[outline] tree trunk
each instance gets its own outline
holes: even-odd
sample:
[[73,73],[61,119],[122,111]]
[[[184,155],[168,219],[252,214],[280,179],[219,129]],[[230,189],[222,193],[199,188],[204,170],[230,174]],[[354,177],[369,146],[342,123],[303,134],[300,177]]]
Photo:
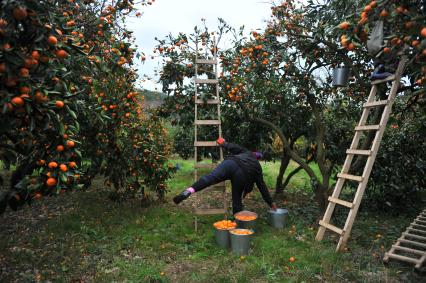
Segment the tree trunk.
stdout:
[[276,182],[276,195],[282,194],[285,187],[284,185],[283,187],[283,180],[284,174],[290,162],[290,156],[286,154],[282,154],[284,155],[281,158],[281,162],[279,171]]
[[323,184],[317,184],[314,189],[315,199],[317,202],[319,210],[319,217],[322,218],[324,214],[328,204],[328,191],[329,191],[327,186]]

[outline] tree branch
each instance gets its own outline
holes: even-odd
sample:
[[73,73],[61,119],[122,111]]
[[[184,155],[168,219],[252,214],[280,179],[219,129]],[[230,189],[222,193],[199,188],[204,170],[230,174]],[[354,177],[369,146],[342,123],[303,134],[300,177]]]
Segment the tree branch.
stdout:
[[286,150],[291,158],[303,168],[307,173],[310,177],[310,178],[315,180],[318,182],[320,181],[312,169],[296,152],[292,150],[289,144],[287,139],[279,128],[271,122],[268,121],[261,118],[255,117],[251,117],[251,120],[258,122],[267,126],[271,128],[280,138],[283,144],[284,150]]

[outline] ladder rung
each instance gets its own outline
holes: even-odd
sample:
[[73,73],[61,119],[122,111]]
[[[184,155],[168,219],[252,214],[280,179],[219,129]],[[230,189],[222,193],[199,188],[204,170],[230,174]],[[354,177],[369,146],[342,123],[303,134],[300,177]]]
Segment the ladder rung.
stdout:
[[209,99],[205,101],[201,99],[196,99],[195,102],[197,104],[220,104],[220,100],[218,99]]
[[417,223],[424,225],[422,224],[426,224],[426,221],[418,220],[420,219],[415,219],[415,222],[419,222]]
[[209,147],[218,146],[217,142],[215,141],[195,141],[194,144],[195,147]]
[[419,224],[415,223],[411,223],[411,225],[416,226],[423,228],[426,228],[426,226],[424,225]]
[[383,83],[390,81],[393,81],[395,79],[395,75],[391,75],[387,77],[387,78],[379,80],[375,80],[370,83],[373,85],[375,85]]
[[393,247],[394,249],[408,252],[421,255],[425,254],[425,251],[418,250],[405,247],[397,245],[392,245],[392,249]]
[[363,178],[362,176],[358,176],[344,173],[338,173],[337,176],[339,178],[347,179],[356,181],[361,182],[362,182]]
[[391,253],[385,253],[385,256],[388,257],[396,259],[403,261],[414,263],[418,263],[419,261],[420,260],[408,257],[395,254]]
[[398,241],[402,243],[414,245],[421,247],[426,248],[426,244],[421,243],[414,241],[408,240],[403,238],[399,238]]
[[196,125],[220,125],[221,123],[221,121],[219,120],[195,120],[194,123]]
[[343,206],[350,208],[353,208],[354,204],[350,202],[346,201],[336,198],[330,196],[330,197],[327,199],[331,202],[342,205]]
[[372,130],[378,130],[380,129],[380,125],[365,125],[363,126],[357,126],[355,127],[355,131],[360,131],[367,130],[365,131]]
[[222,214],[226,214],[226,209],[216,209],[218,208],[212,209],[206,209],[199,208],[195,209],[195,214],[200,215],[205,215]]
[[388,104],[388,100],[380,100],[378,101],[368,102],[364,103],[363,107],[366,108],[376,107],[386,105]]
[[214,168],[219,164],[213,163],[196,163],[194,166],[194,168],[198,169],[203,168]]
[[349,149],[345,152],[348,154],[361,155],[367,155],[367,156],[371,155],[372,151],[370,150],[361,150],[353,149]]
[[217,60],[211,59],[196,59],[196,63],[199,64],[217,64]]
[[419,233],[426,233],[426,230],[421,230],[413,228],[411,226],[407,228],[407,230]]
[[217,84],[218,82],[218,80],[216,79],[195,79],[195,83],[202,84],[202,83],[207,84]]
[[337,233],[338,234],[343,235],[344,232],[345,231],[337,227],[325,222],[322,220],[320,220],[319,222],[319,226],[320,225],[324,227]]
[[401,234],[407,237],[410,237],[415,239],[424,240],[425,242],[426,238],[426,237],[421,236],[413,234],[407,233],[408,232],[404,232]]

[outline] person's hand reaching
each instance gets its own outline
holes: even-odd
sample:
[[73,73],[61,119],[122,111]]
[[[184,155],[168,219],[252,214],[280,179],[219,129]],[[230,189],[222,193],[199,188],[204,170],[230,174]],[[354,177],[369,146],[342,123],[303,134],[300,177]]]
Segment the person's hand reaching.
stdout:
[[219,144],[217,145],[221,145],[220,146],[224,144],[225,141],[226,140],[221,137],[220,137],[215,141]]

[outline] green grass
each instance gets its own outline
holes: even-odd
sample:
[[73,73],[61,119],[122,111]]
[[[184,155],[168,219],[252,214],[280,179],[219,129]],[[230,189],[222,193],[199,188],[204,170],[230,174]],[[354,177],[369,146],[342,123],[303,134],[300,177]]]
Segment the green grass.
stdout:
[[[212,223],[223,218],[219,215],[199,217],[199,230],[195,233],[192,212],[182,206],[175,206],[170,200],[173,195],[191,184],[193,180],[192,161],[176,160],[171,161],[180,165],[180,169],[169,183],[170,191],[165,202],[157,201],[149,207],[143,207],[135,200],[117,203],[109,201],[100,180],[94,184],[91,190],[66,194],[40,201],[15,214],[6,214],[4,220],[5,229],[0,232],[0,265],[11,271],[0,275],[0,282],[17,281],[21,282],[34,281],[36,277],[42,281],[65,282],[81,280],[88,282],[331,282],[420,282],[422,278],[412,272],[411,266],[393,262],[387,267],[381,263],[382,256],[412,218],[402,215],[395,217],[362,213],[358,217],[350,242],[350,252],[335,253],[336,237],[327,237],[325,241],[319,243],[314,240],[317,227],[315,219],[317,211],[310,194],[306,193],[310,186],[304,173],[296,175],[284,199],[277,199],[278,206],[285,206],[290,210],[289,225],[282,231],[271,228],[266,221],[266,207],[257,191],[244,201],[248,209],[258,212],[260,216],[249,256],[239,257],[215,245]],[[265,163],[263,167],[267,185],[273,187],[279,163]],[[289,260],[291,256],[297,258],[293,264]]]

